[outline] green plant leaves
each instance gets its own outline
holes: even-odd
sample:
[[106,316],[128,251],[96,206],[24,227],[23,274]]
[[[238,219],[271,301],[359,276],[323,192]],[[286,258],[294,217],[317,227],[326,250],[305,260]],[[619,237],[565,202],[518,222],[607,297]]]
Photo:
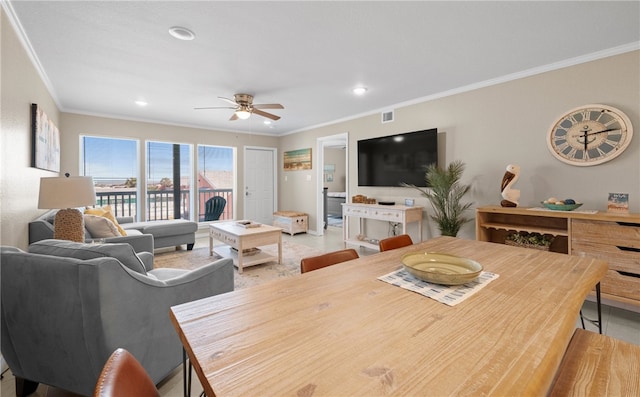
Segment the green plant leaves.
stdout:
[[433,164],[427,167],[425,178],[430,188],[424,189],[411,184],[401,184],[406,187],[411,187],[421,192],[429,201],[435,213],[429,217],[437,223],[442,235],[456,237],[462,225],[471,220],[471,218],[465,216],[464,212],[470,208],[473,203],[461,203],[462,199],[470,190],[472,186],[462,184],[460,180],[465,169],[465,163],[458,160],[450,163],[444,170]]

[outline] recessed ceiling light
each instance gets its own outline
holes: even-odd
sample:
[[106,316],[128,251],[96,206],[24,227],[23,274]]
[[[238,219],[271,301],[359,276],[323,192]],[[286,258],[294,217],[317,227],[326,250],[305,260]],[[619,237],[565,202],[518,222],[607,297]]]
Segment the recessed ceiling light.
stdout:
[[272,124],[271,120],[265,120],[262,122],[266,125],[268,125]]
[[187,41],[192,40],[195,38],[195,33],[190,30],[184,27],[176,26],[169,28],[169,32],[174,38]]
[[141,107],[144,107],[148,105],[148,103],[146,101],[142,100],[137,100],[136,99],[135,104]]
[[367,91],[368,89],[365,87],[360,86],[358,87],[357,87],[352,90],[355,95],[360,95],[358,96],[364,95]]

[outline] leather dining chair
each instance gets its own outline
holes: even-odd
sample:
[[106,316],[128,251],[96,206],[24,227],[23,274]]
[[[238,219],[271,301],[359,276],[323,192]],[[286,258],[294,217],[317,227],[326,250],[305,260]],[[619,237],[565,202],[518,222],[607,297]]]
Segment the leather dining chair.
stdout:
[[403,235],[399,235],[380,240],[379,247],[381,252],[408,246],[414,244],[410,236],[406,234],[401,234]]
[[359,258],[358,253],[353,249],[345,249],[343,250],[335,251],[321,255],[301,259],[301,273],[305,273],[311,271],[339,263]]
[[142,366],[134,356],[126,350],[121,347],[114,351],[105,364],[96,385],[94,393],[94,397],[124,397],[128,396],[145,397],[160,397],[159,392],[152,380]]

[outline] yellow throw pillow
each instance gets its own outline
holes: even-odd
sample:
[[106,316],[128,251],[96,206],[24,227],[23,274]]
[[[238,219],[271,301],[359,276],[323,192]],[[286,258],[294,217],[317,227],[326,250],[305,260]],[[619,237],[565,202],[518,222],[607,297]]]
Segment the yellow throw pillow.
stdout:
[[116,227],[121,235],[122,236],[127,236],[126,231],[121,227],[112,213],[112,209],[110,205],[105,205],[107,206],[92,208],[85,208],[85,214],[100,216],[105,218],[111,221]]

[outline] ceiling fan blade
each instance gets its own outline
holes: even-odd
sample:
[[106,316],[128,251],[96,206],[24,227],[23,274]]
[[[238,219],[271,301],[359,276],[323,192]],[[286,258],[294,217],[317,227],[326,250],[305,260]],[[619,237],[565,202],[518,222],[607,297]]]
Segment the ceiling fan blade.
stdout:
[[213,109],[236,109],[236,107],[228,107],[224,106],[226,107],[198,107],[194,108],[194,110],[198,110]]
[[234,100],[228,98],[222,97],[219,96],[218,98],[222,100],[226,101],[234,105],[238,105],[237,104]]
[[253,114],[255,114],[271,119],[275,121],[280,119],[280,116],[275,115],[270,113],[265,112],[254,107],[252,111]]
[[232,121],[234,121],[239,119],[236,113],[234,112],[230,118],[229,120]]
[[264,109],[284,109],[283,105],[279,104],[255,104],[254,103],[253,108]]

